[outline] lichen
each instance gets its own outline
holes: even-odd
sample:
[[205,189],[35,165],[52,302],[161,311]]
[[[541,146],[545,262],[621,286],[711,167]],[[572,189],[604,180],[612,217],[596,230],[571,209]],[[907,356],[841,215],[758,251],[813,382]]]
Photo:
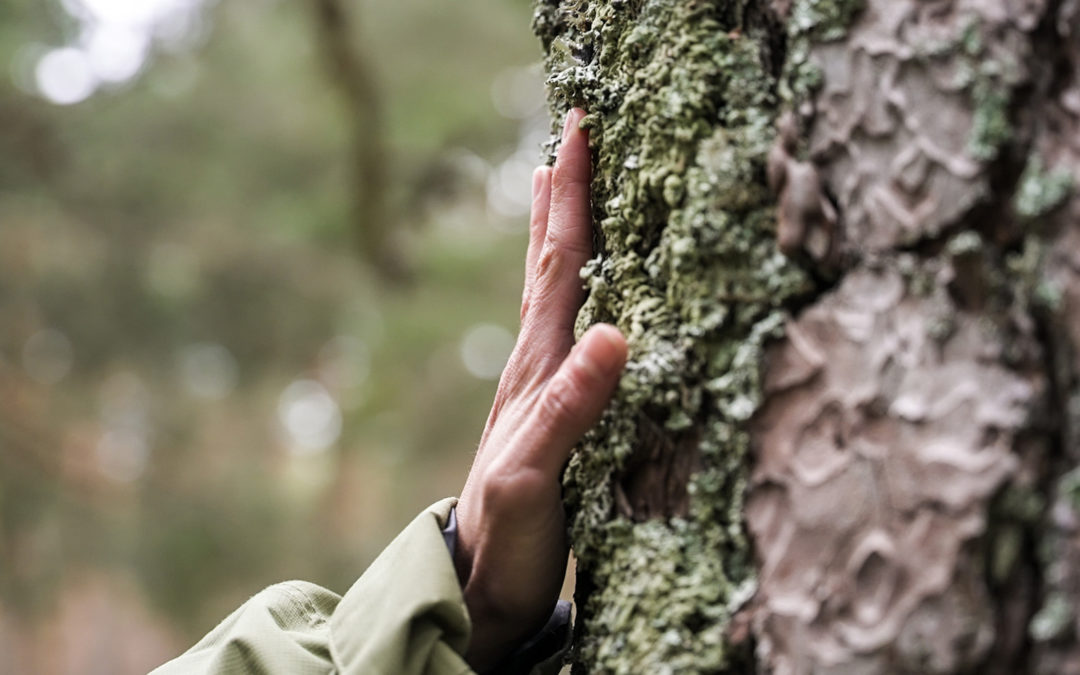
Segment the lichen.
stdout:
[[1016,77],[1009,61],[1003,61],[989,53],[981,32],[985,28],[973,20],[957,37],[959,57],[966,61],[969,83],[970,101],[973,108],[972,126],[968,137],[967,152],[975,159],[986,162],[996,159],[1001,147],[1012,137],[1013,125],[1009,117],[1009,107],[1012,100],[1012,90]]
[[793,4],[788,24],[790,33],[794,35],[802,35],[824,42],[839,40],[845,36],[848,27],[856,15],[864,6],[864,0],[801,0]]
[[[631,357],[613,404],[570,462],[564,479],[571,533],[580,572],[578,661],[590,672],[739,672],[748,647],[731,643],[729,620],[754,583],[750,548],[742,522],[749,442],[745,424],[761,398],[760,369],[765,341],[779,333],[784,305],[813,287],[806,274],[776,251],[774,204],[765,183],[765,159],[774,138],[777,82],[766,62],[757,26],[747,23],[746,3],[673,3],[656,0],[540,1],[533,26],[546,48],[552,116],[558,120],[571,104],[585,107],[594,151],[593,201],[599,251],[582,272],[588,296],[577,322],[579,332],[598,320],[616,323],[628,337]],[[691,505],[687,516],[638,522],[617,513],[614,494],[630,459],[641,444],[642,419],[672,435],[694,429],[701,463],[688,488]]]
[[1059,481],[1058,490],[1059,494],[1071,508],[1080,513],[1080,468],[1071,471],[1063,476]]
[[1055,594],[1050,596],[1042,607],[1031,620],[1029,627],[1029,631],[1032,638],[1037,641],[1050,641],[1063,635],[1073,624],[1073,607],[1067,598],[1059,594]]
[[1012,129],[1007,114],[1008,96],[990,82],[981,79],[973,88],[974,116],[972,129],[968,144],[968,150],[973,158],[985,161],[993,159],[1004,142],[1008,140]]
[[780,90],[782,98],[790,105],[804,99],[820,86],[822,79],[821,68],[810,59],[811,49],[814,44],[837,41],[843,38],[852,22],[865,5],[865,0],[797,0],[792,4],[786,25],[788,46]]
[[1020,179],[1019,185],[1013,201],[1013,206],[1017,214],[1024,218],[1034,219],[1047,214],[1063,203],[1070,194],[1074,186],[1074,176],[1070,171],[1062,169],[1047,171],[1042,159],[1039,155],[1035,154],[1029,160]]
[[988,554],[988,579],[994,586],[1003,587],[1016,577],[1018,566],[1027,554],[1025,533],[1037,526],[1046,509],[1046,498],[1031,486],[1014,482],[1007,487],[992,501],[989,511],[987,541],[989,545]]

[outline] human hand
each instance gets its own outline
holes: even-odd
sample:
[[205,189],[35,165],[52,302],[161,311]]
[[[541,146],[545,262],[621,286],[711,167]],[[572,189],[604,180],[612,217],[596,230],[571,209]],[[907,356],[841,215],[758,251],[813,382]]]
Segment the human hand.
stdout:
[[585,113],[576,108],[569,113],[555,167],[539,167],[533,177],[533,198],[519,338],[502,376],[473,466],[457,506],[458,540],[454,559],[474,629],[466,657],[475,670],[487,669],[543,625],[553,609],[564,577],[568,554],[560,475],[573,447],[600,416],[611,397],[626,361],[627,345],[621,333],[611,325],[595,325],[574,345],[573,325],[584,296],[579,271],[592,254],[591,220],[589,199],[590,167],[587,133],[578,127]]

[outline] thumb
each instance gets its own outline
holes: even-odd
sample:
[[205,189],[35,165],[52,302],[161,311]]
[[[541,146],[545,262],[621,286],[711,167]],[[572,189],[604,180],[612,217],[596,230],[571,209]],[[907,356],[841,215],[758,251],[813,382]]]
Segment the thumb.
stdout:
[[529,441],[525,445],[530,448],[526,462],[550,475],[558,474],[574,446],[585,432],[597,422],[612,396],[626,362],[628,350],[626,340],[616,327],[605,324],[599,324],[589,329],[563,362],[544,388],[523,429]]

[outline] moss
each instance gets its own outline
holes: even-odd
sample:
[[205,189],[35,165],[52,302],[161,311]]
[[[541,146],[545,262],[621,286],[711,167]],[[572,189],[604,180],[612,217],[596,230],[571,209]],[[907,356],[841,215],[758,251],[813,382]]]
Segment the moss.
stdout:
[[[589,294],[576,323],[579,332],[597,321],[615,322],[629,338],[631,357],[612,406],[572,459],[564,477],[571,532],[582,578],[577,658],[589,672],[741,672],[747,649],[729,642],[729,620],[754,583],[752,558],[742,519],[749,446],[745,423],[760,403],[762,352],[767,341],[780,333],[786,304],[814,288],[805,273],[775,250],[775,206],[765,184],[765,160],[774,140],[778,82],[764,62],[760,26],[743,25],[745,3],[673,3],[656,0],[540,1],[533,25],[547,49],[548,84],[555,126],[572,104],[586,108],[594,153],[593,201],[599,253],[581,272]],[[675,435],[692,428],[699,439],[700,467],[688,486],[692,506],[685,517],[637,523],[616,514],[614,492],[638,445],[640,420],[648,419]],[[830,27],[851,19],[858,2],[803,2],[800,7],[808,23],[797,30],[807,41],[836,35]]]
[[1063,203],[1073,190],[1074,179],[1070,171],[1064,170],[1047,171],[1040,156],[1036,154],[1030,157],[1020,178],[1019,185],[1014,197],[1013,206],[1018,215],[1030,220],[1047,214]]

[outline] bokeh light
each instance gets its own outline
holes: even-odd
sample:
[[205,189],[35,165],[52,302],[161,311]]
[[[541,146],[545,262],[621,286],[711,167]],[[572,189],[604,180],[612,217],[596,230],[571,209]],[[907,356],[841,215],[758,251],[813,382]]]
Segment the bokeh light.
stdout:
[[325,386],[315,380],[301,379],[291,383],[281,394],[278,405],[278,421],[287,438],[287,445],[290,452],[300,455],[319,453],[328,449],[338,440],[342,429],[342,416],[340,408]]
[[130,371],[120,371],[107,378],[102,385],[99,396],[99,417],[103,432],[95,448],[95,455],[99,471],[108,478],[119,483],[132,483],[142,476],[149,464],[151,453],[151,440],[153,433],[147,386],[138,375]]
[[537,63],[532,65],[521,67],[509,67],[500,72],[493,81],[491,89],[492,102],[497,111],[503,116],[514,119],[528,119],[543,110],[545,103],[543,75],[541,65]]
[[[518,151],[505,160],[488,175],[487,192],[488,205],[494,213],[507,218],[517,218],[528,214],[531,206],[531,176],[537,164],[537,150],[533,148]],[[519,227],[523,228],[527,224],[522,221],[515,221],[521,223]]]
[[237,382],[238,368],[236,360],[228,349],[217,343],[196,343],[183,348],[179,356],[179,367],[181,380],[186,391],[194,397],[213,401],[223,399],[233,391]]
[[84,101],[104,86],[121,84],[134,78],[143,69],[155,42],[168,49],[178,50],[205,33],[202,15],[204,0],[63,0],[64,9],[81,24],[78,36],[71,44],[49,50],[40,57],[35,68],[35,81],[38,92],[49,101],[58,105],[71,105]]
[[147,467],[150,455],[150,449],[147,437],[136,429],[126,428],[116,428],[104,433],[95,449],[95,453],[99,469],[104,476],[118,483],[132,483],[142,476]]
[[94,25],[89,29],[85,49],[87,58],[95,76],[102,82],[121,83],[131,79],[138,73],[144,63],[149,46],[149,36],[128,26],[113,24]]
[[84,51],[71,47],[64,47],[48,51],[42,56],[35,69],[36,83],[42,95],[50,101],[58,105],[72,105],[85,100],[96,90],[97,82],[89,58]]
[[461,359],[467,371],[473,376],[479,379],[492,380],[499,378],[515,345],[515,338],[508,330],[495,324],[481,323],[470,328],[463,337],[460,346]]

